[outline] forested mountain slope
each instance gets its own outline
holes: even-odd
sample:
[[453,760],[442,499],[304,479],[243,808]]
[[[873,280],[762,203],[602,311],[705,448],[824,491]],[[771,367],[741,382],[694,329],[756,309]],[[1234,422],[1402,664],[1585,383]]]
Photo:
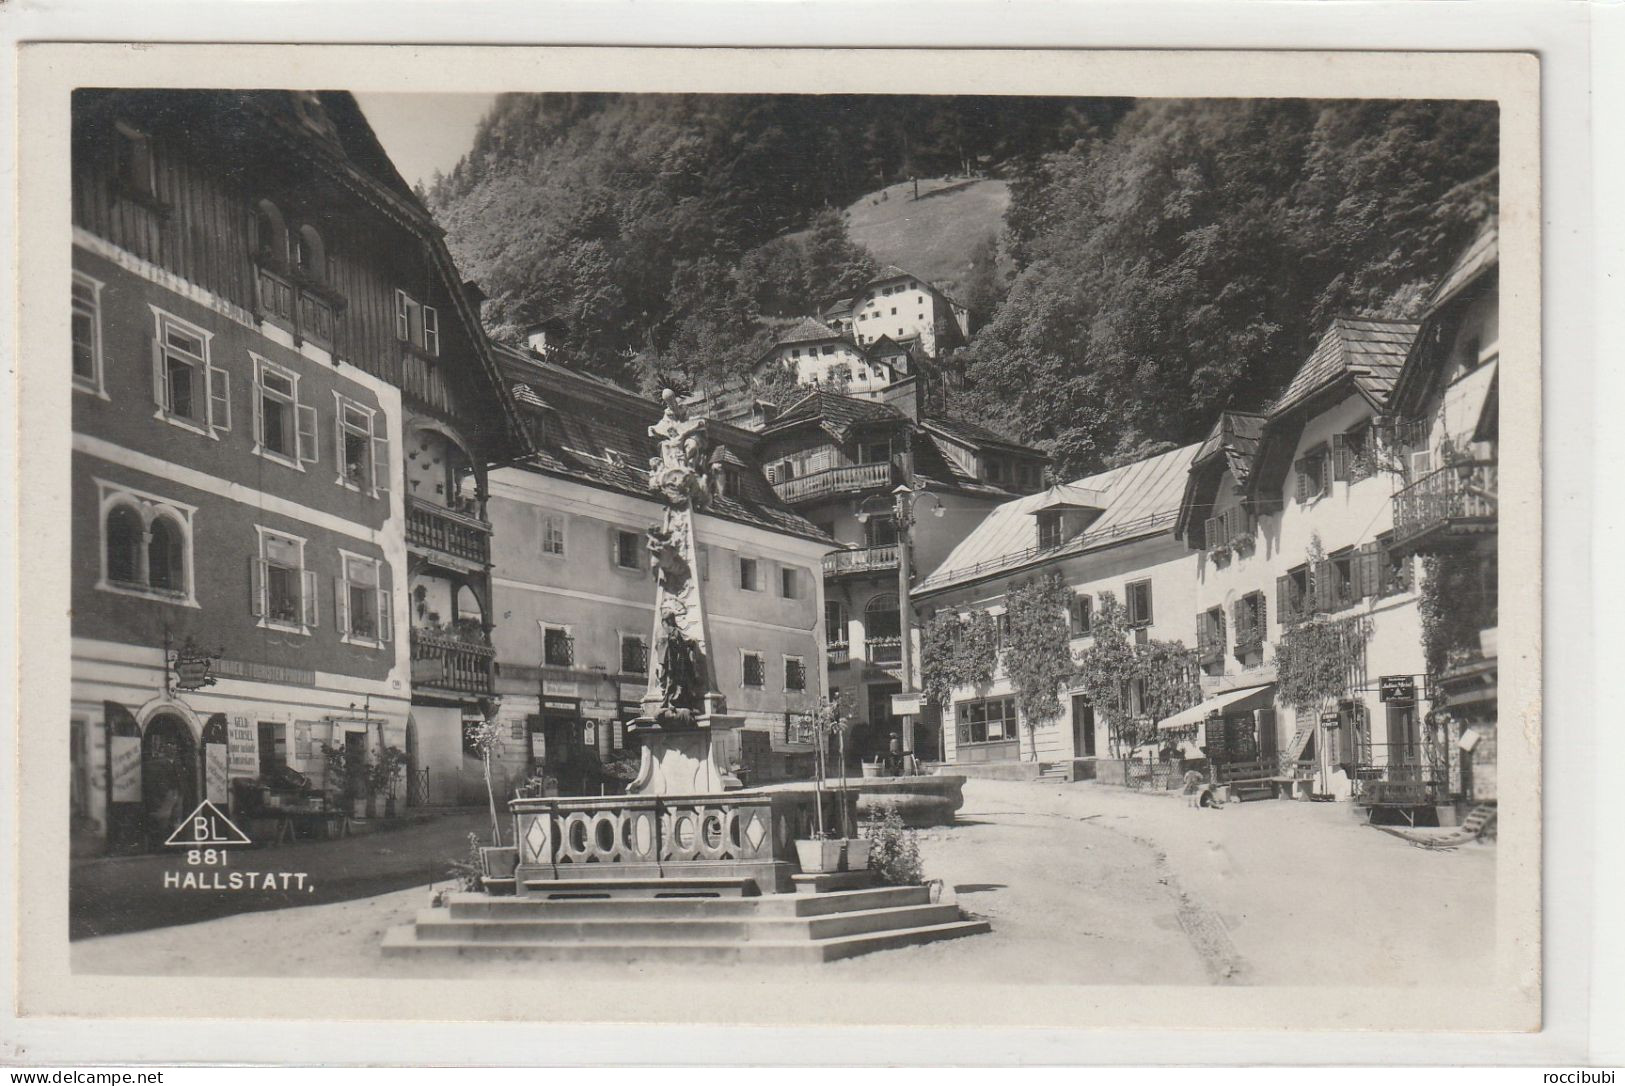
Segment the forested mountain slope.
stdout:
[[1001,306],[971,344],[970,393],[959,400],[981,422],[1048,447],[1063,479],[1198,439],[1222,407],[1260,408],[1282,389],[1331,318],[1346,311],[1412,316],[1425,289],[1445,269],[1494,203],[1497,130],[1493,104],[1461,102],[1161,101],[1140,103],[1108,136],[1055,153],[1013,180],[1007,246],[1020,268]]
[[947,246],[932,256],[965,269],[956,290],[978,326],[966,359],[970,387],[953,406],[967,418],[1050,449],[1063,479],[1199,438],[1221,407],[1260,408],[1288,379],[1330,317],[1344,311],[1407,314],[1493,204],[1497,138],[1493,103],[1356,101],[1104,100],[857,96],[507,95],[497,101],[466,158],[426,194],[463,269],[488,292],[487,317],[500,337],[545,316],[564,320],[576,364],[634,386],[684,388],[744,373],[780,327],[867,276],[877,261],[850,236],[840,207],[911,177],[993,176],[1009,185],[1002,242],[947,221],[964,259]]
[[[739,370],[770,335],[758,321],[800,315],[865,276],[873,263],[847,241],[838,207],[900,178],[979,170],[1060,147],[1122,114],[1127,103],[1095,100],[902,96],[566,95],[504,95],[481,125],[470,154],[426,194],[462,267],[491,297],[486,314],[500,335],[545,316],[564,320],[581,364],[622,381],[688,383]],[[807,237],[794,242],[779,235],[805,228]]]

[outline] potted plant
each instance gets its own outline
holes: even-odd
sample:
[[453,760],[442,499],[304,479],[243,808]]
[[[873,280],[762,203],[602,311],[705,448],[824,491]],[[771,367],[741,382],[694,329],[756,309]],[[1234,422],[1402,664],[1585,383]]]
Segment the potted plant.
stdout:
[[[845,737],[851,721],[843,714],[839,695],[833,699],[822,699],[807,719],[817,740],[815,754],[815,835],[809,839],[798,839],[795,843],[799,862],[804,873],[826,873],[866,869],[868,859],[868,841],[854,835],[850,820],[851,807],[847,791]],[[826,757],[831,736],[837,739],[840,766],[838,782],[840,825],[837,829],[825,825],[824,799],[827,774]]]

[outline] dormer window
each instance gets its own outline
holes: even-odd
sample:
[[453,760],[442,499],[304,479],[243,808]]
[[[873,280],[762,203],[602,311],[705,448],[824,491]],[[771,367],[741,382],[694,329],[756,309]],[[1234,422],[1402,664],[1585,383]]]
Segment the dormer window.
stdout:
[[1062,513],[1052,512],[1040,512],[1037,517],[1038,539],[1038,546],[1043,549],[1047,549],[1059,546],[1064,540]]

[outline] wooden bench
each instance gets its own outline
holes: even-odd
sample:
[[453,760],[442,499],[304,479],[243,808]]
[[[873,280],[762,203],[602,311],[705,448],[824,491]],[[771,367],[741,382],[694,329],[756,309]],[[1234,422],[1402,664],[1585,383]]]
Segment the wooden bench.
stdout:
[[1215,767],[1218,783],[1228,786],[1233,797],[1239,801],[1254,799],[1273,798],[1276,794],[1276,777],[1279,770],[1273,761],[1258,760],[1249,762],[1217,763]]

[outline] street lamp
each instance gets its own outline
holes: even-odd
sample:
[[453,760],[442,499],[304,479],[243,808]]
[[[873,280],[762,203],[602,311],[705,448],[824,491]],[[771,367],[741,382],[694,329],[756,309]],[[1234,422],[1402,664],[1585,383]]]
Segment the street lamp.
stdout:
[[[912,529],[915,522],[915,506],[922,497],[930,498],[933,506],[931,515],[941,518],[945,512],[943,502],[922,483],[912,485],[900,484],[891,492],[893,516],[897,534],[898,560],[898,591],[901,680],[902,694],[915,692],[913,674],[911,581],[912,577]],[[913,755],[915,713],[903,714],[903,749],[906,756]],[[872,502],[882,499],[882,495],[871,495],[858,503],[856,519],[865,525],[875,511],[865,508]]]

